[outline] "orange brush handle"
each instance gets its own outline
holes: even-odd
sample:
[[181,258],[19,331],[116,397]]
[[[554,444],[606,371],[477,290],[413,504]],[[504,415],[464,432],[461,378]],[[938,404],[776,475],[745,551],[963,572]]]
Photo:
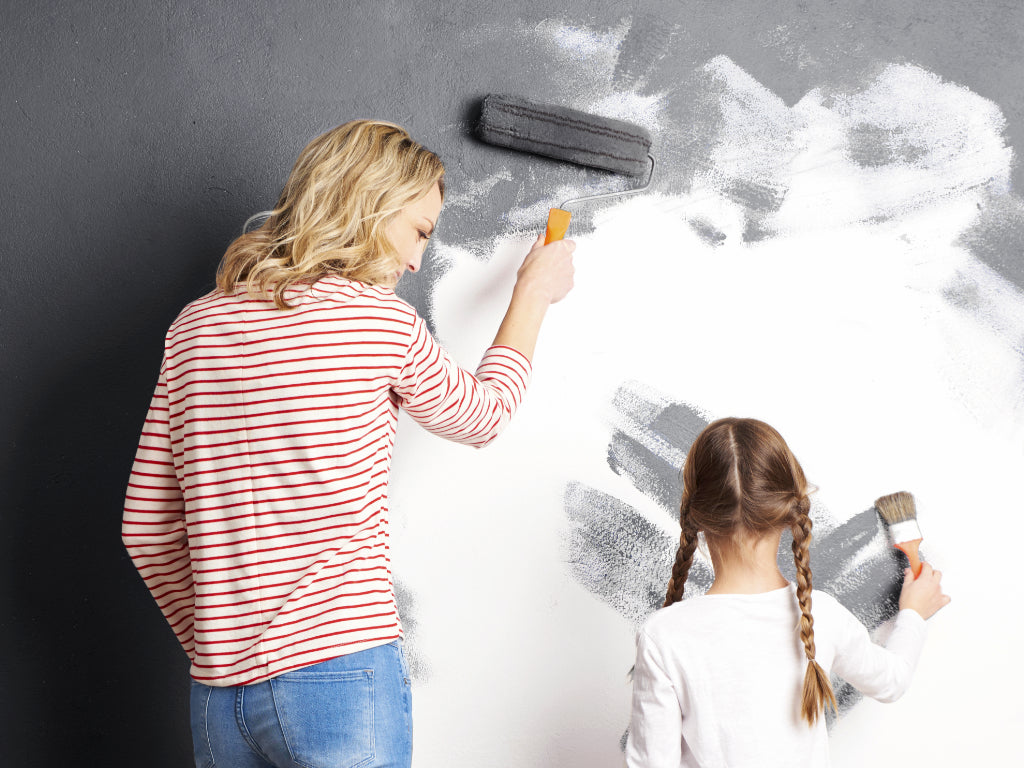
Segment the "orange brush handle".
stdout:
[[907,557],[915,579],[920,575],[922,568],[922,563],[919,557],[919,547],[922,539],[915,539],[910,541],[898,543],[894,546],[904,552]]
[[567,211],[557,208],[551,208],[549,213],[544,244],[546,245],[554,241],[563,239],[567,231],[571,218],[571,213]]

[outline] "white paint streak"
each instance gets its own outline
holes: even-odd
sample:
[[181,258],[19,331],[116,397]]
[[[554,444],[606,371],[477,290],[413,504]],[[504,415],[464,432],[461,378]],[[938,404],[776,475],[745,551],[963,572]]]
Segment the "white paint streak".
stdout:
[[453,191],[446,190],[445,206],[448,207],[473,209],[479,206],[481,199],[491,192],[501,181],[513,181],[512,174],[506,169],[502,169],[481,180],[468,179],[463,182],[460,189]]
[[779,187],[800,149],[796,135],[803,126],[803,120],[786,106],[784,102],[725,56],[717,56],[704,67],[717,93],[722,122],[717,143],[711,154],[711,167],[705,172],[719,190],[723,190],[736,183],[763,185],[780,194],[784,189]]
[[548,39],[552,56],[567,66],[560,73],[560,79],[568,86],[563,89],[564,103],[579,110],[606,117],[626,120],[653,130],[658,128],[666,94],[647,94],[638,88],[618,90],[611,85],[622,43],[629,31],[629,23],[625,22],[607,31],[597,31],[584,27],[568,25],[555,21],[546,21],[536,27],[542,41]]
[[653,132],[659,128],[662,113],[664,106],[665,93],[644,94],[633,91],[617,91],[592,100],[584,107],[583,111],[606,117],[624,120],[644,127]]
[[562,26],[555,30],[554,36],[555,42],[573,58],[583,58],[592,57],[598,54],[606,54],[617,47],[620,41],[609,34],[599,34],[589,29],[581,27]]
[[584,26],[567,24],[556,20],[546,20],[537,25],[536,30],[541,40],[547,37],[552,43],[553,52],[561,58],[579,62],[585,61],[590,65],[602,65],[609,71],[613,68],[618,50],[628,30],[628,26],[623,25],[604,31],[598,31]]

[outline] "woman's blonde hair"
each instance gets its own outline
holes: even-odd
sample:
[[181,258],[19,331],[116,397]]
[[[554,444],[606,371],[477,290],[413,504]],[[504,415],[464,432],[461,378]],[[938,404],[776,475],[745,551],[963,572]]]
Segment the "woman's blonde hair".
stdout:
[[754,419],[726,418],[711,423],[696,439],[687,455],[683,470],[683,491],[680,508],[680,540],[664,605],[668,606],[682,599],[685,583],[701,531],[711,543],[740,535],[757,537],[788,527],[793,533],[792,550],[796,567],[797,595],[801,613],[800,636],[808,662],[802,691],[801,715],[812,726],[828,705],[835,712],[836,699],[827,675],[816,661],[811,604],[812,581],[809,554],[812,527],[808,486],[803,470],[781,435],[766,423]]
[[405,206],[423,196],[436,184],[444,194],[444,167],[437,155],[416,143],[402,127],[382,121],[356,120],[339,126],[312,140],[301,153],[272,212],[262,226],[237,238],[228,248],[217,270],[217,287],[229,294],[242,282],[250,294],[260,296],[272,289],[275,305],[288,309],[285,292],[294,282],[311,282],[329,273],[371,284],[389,284],[402,265],[392,243],[386,236],[387,225]]

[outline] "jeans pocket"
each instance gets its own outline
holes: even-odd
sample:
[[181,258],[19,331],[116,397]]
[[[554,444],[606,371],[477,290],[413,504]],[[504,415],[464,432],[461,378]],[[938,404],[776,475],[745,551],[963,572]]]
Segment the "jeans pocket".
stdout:
[[357,768],[371,763],[375,757],[374,730],[374,699],[373,670],[361,670],[315,673],[308,669],[286,674],[270,679],[277,715],[291,760],[305,768]]
[[192,680],[191,684],[190,699],[190,715],[194,754],[194,760],[196,768],[212,768],[214,761],[209,735],[208,720],[208,705],[213,692],[211,688]]

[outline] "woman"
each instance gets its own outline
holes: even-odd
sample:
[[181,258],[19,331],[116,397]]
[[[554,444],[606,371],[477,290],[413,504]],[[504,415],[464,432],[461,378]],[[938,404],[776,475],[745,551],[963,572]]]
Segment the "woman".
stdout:
[[520,268],[509,308],[475,375],[460,369],[438,346],[415,311],[392,291],[405,271],[416,272],[441,209],[444,187],[442,162],[395,124],[354,120],[318,137],[303,150],[268,221],[231,243],[218,270],[218,289],[185,307],[167,333],[161,370],[128,487],[122,537],[133,561],[192,662],[192,725],[197,766],[403,766],[411,763],[410,695],[388,552],[388,479],[399,406],[436,435],[480,447],[495,439],[525,394],[536,337],[548,305],[563,298],[572,286],[572,242],[535,243]]

